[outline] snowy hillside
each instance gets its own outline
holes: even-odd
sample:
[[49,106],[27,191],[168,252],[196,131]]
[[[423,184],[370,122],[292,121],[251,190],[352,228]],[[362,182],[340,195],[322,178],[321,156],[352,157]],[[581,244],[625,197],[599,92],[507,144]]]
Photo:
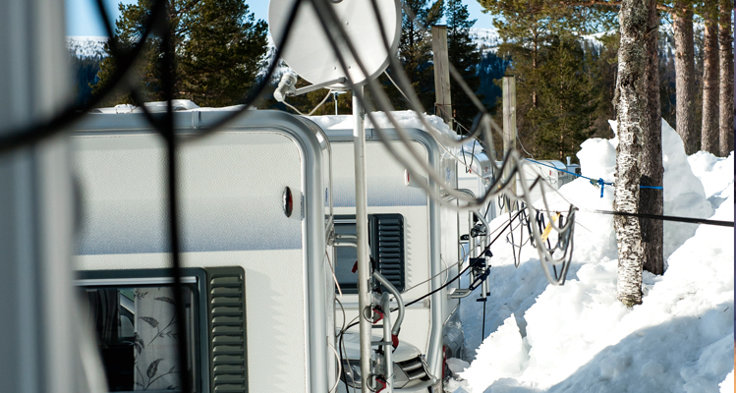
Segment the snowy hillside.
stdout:
[[[644,273],[644,304],[628,309],[616,300],[616,246],[611,217],[589,212],[594,209],[612,209],[612,189],[606,188],[602,199],[599,189],[583,178],[561,187],[560,194],[580,208],[575,231],[573,263],[566,284],[561,287],[547,285],[534,249],[525,246],[520,266],[515,269],[510,246],[499,240],[492,250],[491,292],[485,323],[486,337],[481,340],[481,304],[472,296],[462,302],[461,315],[465,327],[467,360],[451,359],[450,364],[461,380],[453,381],[449,391],[457,393],[608,392],[650,393],[655,392],[733,392],[734,250],[732,227],[665,223],[668,269],[662,277]],[[728,158],[718,158],[702,151],[687,158],[678,135],[663,121],[664,192],[666,214],[730,221],[734,218],[733,151]],[[578,156],[586,175],[612,180],[617,140],[593,139],[584,142]],[[500,226],[506,217],[499,217],[490,224],[492,228]],[[562,197],[552,198],[561,209],[567,204]]]
[[72,54],[79,58],[102,58],[107,55],[103,48],[108,38],[103,36],[68,36],[66,39],[67,47]]
[[478,48],[483,52],[488,50],[495,51],[502,42],[499,35],[497,30],[494,28],[470,28],[470,35],[471,39],[475,42]]

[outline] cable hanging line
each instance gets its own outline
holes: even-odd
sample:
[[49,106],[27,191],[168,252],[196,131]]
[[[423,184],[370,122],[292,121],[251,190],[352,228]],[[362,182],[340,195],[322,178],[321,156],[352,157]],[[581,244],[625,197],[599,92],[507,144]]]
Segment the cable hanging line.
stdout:
[[710,225],[717,226],[734,227],[734,221],[729,221],[706,219],[689,217],[677,216],[662,215],[643,213],[633,213],[620,211],[600,210],[585,210],[583,211],[595,213],[619,216],[632,217],[645,218],[658,220],[698,224]]
[[[600,197],[602,198],[604,194],[604,186],[612,186],[615,184],[611,182],[605,182],[602,178],[596,179],[572,172],[554,167],[554,166],[529,158],[524,158],[524,159],[533,163],[553,169],[562,172],[573,175],[577,177],[584,178],[588,180],[593,184],[599,185],[601,189]],[[642,189],[652,189],[661,190],[664,188],[662,186],[658,186],[640,185],[639,188]]]

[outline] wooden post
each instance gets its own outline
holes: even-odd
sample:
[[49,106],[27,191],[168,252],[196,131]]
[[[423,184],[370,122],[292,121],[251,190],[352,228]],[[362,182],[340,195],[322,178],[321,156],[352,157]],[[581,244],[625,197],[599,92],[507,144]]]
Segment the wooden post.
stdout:
[[[516,123],[516,100],[515,77],[512,75],[507,75],[503,77],[502,86],[503,114],[503,147],[504,155],[511,149],[516,149],[517,130]],[[511,183],[511,190],[516,191],[516,175]],[[503,175],[505,178],[510,176],[510,167],[507,166]],[[511,206],[507,203],[504,210],[509,211]]]
[[434,80],[436,100],[435,103],[435,113],[444,119],[451,129],[453,128],[453,121],[450,84],[449,64],[447,38],[447,30],[446,26],[432,26],[432,44],[434,67]]

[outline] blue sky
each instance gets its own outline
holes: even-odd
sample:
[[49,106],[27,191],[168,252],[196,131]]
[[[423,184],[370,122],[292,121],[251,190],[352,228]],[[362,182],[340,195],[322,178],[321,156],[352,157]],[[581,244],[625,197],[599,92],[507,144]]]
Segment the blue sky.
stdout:
[[[66,13],[67,35],[74,36],[100,36],[105,35],[104,29],[98,15],[95,0],[65,0],[66,6]],[[474,0],[464,0],[463,3],[467,4],[472,18],[477,19],[475,27],[490,27],[490,16],[486,14],[482,14],[480,5]],[[256,17],[267,20],[268,0],[246,0]],[[117,8],[117,4],[121,2],[120,0],[103,0],[112,18],[118,18]],[[134,3],[136,0],[122,0],[126,3]]]

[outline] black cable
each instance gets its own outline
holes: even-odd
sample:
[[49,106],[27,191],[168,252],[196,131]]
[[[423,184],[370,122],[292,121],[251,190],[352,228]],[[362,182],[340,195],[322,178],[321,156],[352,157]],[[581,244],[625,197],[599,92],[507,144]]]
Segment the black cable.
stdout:
[[[344,339],[344,334],[351,328],[359,324],[359,320],[354,322],[347,325],[347,326],[342,328],[339,334],[339,341],[338,345],[341,347],[341,351],[345,349],[345,356],[346,362],[349,368],[350,361],[347,356],[347,352],[345,348]],[[346,387],[346,392],[350,391],[347,380],[347,372],[343,371],[343,381]],[[355,383],[355,379],[351,377],[352,382]],[[352,376],[352,370],[350,370],[351,374]],[[341,354],[342,357],[342,351]]]
[[[130,51],[123,52],[119,51],[119,55],[115,56],[116,66],[116,71],[105,85],[83,105],[74,103],[70,104],[48,119],[7,132],[3,132],[0,138],[0,153],[35,144],[65,131],[68,126],[79,119],[92,109],[96,108],[110,93],[118,87],[128,74],[139,57],[147,39],[166,8],[167,0],[158,0],[151,9],[151,13],[143,25],[143,32],[139,41]],[[273,58],[265,74],[261,79],[240,102],[244,106],[238,110],[229,113],[211,124],[201,125],[198,133],[184,137],[184,141],[192,141],[212,133],[251,108],[254,103],[262,98],[279,63],[283,47],[287,44],[300,5],[303,0],[296,0],[291,10],[282,35],[282,40],[278,44]],[[97,1],[100,15],[107,15],[101,2]],[[102,19],[109,25],[109,21],[106,16]],[[113,30],[106,27],[108,33]],[[109,36],[111,42],[114,37]]]
[[[343,336],[347,329],[346,324],[346,315],[344,307],[341,301],[335,296],[335,301],[339,304],[342,312],[342,325],[337,336],[338,340],[338,350],[340,366],[342,367],[343,361],[345,359],[347,360],[347,364],[349,367],[349,359],[347,359],[347,353],[342,353],[345,352]],[[339,377],[341,381],[345,383],[346,392],[350,391],[347,381],[347,371],[343,368],[343,372]]]
[[[469,265],[463,269],[460,273],[451,279],[441,286],[418,298],[412,301],[405,304],[404,307],[408,307],[436,293],[445,288],[450,284],[460,278],[472,265]],[[391,309],[392,312],[396,310]]]
[[[414,304],[420,301],[445,288],[450,284],[460,278],[472,265],[470,264],[466,267],[454,277],[441,286],[418,298],[412,301],[405,304],[405,308]],[[513,221],[521,213],[519,212],[513,217],[512,217],[502,230],[498,234],[483,250],[479,255],[484,255],[490,248],[491,245],[497,241],[500,236],[506,229],[510,227]],[[391,309],[391,312],[398,310],[399,309]]]
[[660,215],[643,213],[632,213],[619,211],[599,210],[590,210],[594,213],[630,217],[647,218],[665,221],[669,221],[689,223],[710,225],[719,226],[734,227],[734,221],[726,221],[706,219],[689,217]]
[[[476,144],[477,143],[477,139],[474,139],[473,142],[471,154],[471,160],[468,169],[471,170],[472,170],[472,166],[474,161],[475,155],[474,153]],[[480,173],[479,175],[481,175]]]
[[[116,68],[107,85],[105,85],[84,104],[70,103],[54,115],[37,123],[24,126],[14,130],[2,131],[0,138],[0,153],[6,152],[31,145],[54,136],[65,131],[68,126],[79,119],[90,110],[96,107],[105,98],[122,83],[132,68],[133,64],[138,60],[146,41],[165,10],[166,0],[157,0],[154,4],[148,17],[143,24],[143,32],[139,41],[128,51],[116,57]],[[101,15],[107,15],[103,5],[99,11]],[[102,4],[98,2],[98,7]]]
[[[174,126],[173,98],[176,73],[174,55],[175,49],[169,28],[161,36],[162,62],[162,87],[167,104],[167,108],[163,121],[161,132],[166,144],[167,185],[168,189],[168,216],[170,248],[172,265],[171,269],[174,280],[174,298],[176,314],[176,322],[179,376],[182,392],[187,393],[192,392],[192,381],[189,377],[187,342],[186,338],[185,309],[183,295],[182,272],[180,253],[180,247],[178,213],[178,178],[176,137]],[[166,13],[166,25],[169,26],[171,14]]]
[[482,321],[482,331],[481,340],[485,338],[486,317],[487,300],[487,296],[482,299],[483,304]]

